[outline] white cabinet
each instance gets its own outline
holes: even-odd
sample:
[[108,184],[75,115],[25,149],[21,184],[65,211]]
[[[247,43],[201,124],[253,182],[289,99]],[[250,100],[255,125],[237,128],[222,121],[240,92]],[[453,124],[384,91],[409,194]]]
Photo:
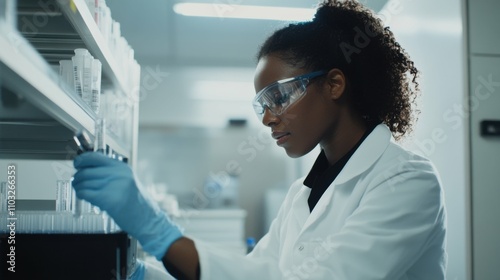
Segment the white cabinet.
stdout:
[[[472,257],[472,279],[497,279],[500,272],[498,266],[500,258],[500,222],[498,215],[500,208],[498,201],[500,197],[500,136],[487,136],[481,134],[481,124],[485,121],[495,121],[500,122],[500,36],[498,32],[500,28],[500,20],[498,16],[500,9],[500,1],[494,0],[466,0],[468,11],[468,28],[470,73],[469,74],[469,107],[465,112],[470,119],[471,195]],[[489,127],[493,131],[499,128]]]
[[174,222],[184,229],[184,233],[186,236],[215,244],[220,247],[236,253],[246,254],[245,235],[244,231],[246,214],[245,210],[239,209],[203,209],[201,210],[187,210],[181,211],[179,217],[174,218]]
[[496,0],[469,0],[468,3],[469,29],[469,45],[471,54],[493,54],[500,55],[500,36],[499,32],[500,28],[500,21],[498,16],[500,11],[500,1]]
[[500,220],[498,216],[500,212],[500,136],[481,136],[480,131],[480,123],[485,120],[493,120],[500,121],[500,57],[476,57],[472,56],[470,62],[470,97],[471,141],[471,162],[472,186],[471,190],[472,200],[472,225],[473,279],[497,279],[500,274],[498,265],[500,258]]

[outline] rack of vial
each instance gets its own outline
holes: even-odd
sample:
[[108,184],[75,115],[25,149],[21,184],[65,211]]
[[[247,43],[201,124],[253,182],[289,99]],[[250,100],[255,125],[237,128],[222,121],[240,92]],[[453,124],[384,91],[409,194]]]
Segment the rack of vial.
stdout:
[[74,50],[75,54],[71,60],[61,60],[60,65],[59,74],[62,82],[69,86],[87,105],[91,107],[94,112],[98,115],[99,111],[101,90],[101,79],[102,65],[100,61],[92,56],[87,49],[80,48]]
[[85,49],[75,49],[75,56],[70,60],[60,60],[59,74],[63,87],[68,87],[71,92],[73,92],[101,118],[106,120],[108,131],[117,139],[121,139],[122,143],[129,147],[132,141],[133,113],[134,99],[130,96],[125,96],[119,91],[110,89],[101,91],[101,84],[102,66],[100,61],[96,59]]
[[134,51],[125,38],[121,34],[121,27],[120,23],[112,19],[110,8],[106,4],[106,0],[86,0],[86,3],[92,16],[98,27],[103,37],[115,59],[118,64],[118,70],[121,71],[120,76],[129,83],[126,86],[131,88],[136,86],[134,80],[140,71],[140,66],[134,58]]
[[[108,217],[104,213],[100,214],[92,213],[84,213],[77,217],[70,212],[44,211],[16,211],[15,217],[16,219],[16,232],[29,234],[36,233],[90,233],[94,234],[103,233],[101,234],[115,233],[120,231],[119,227]],[[7,215],[0,215],[0,222],[7,225],[8,224]]]
[[[55,211],[23,211],[15,210],[16,226],[16,232],[23,233],[114,233],[120,231],[119,227],[114,222],[105,212],[101,211],[96,207],[85,201],[77,198],[69,180],[58,180],[56,187],[56,207]],[[7,219],[13,217],[7,214],[9,210],[7,203],[7,185],[5,181],[0,184],[0,191],[2,198],[0,207],[0,224],[8,224]]]

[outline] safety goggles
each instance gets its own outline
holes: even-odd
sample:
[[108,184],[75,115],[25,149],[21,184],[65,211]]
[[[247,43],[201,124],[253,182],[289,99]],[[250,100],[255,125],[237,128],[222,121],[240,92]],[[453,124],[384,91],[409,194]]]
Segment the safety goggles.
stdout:
[[253,100],[253,107],[259,119],[262,121],[266,106],[276,117],[283,114],[286,110],[289,107],[300,99],[305,93],[307,87],[312,79],[323,75],[327,73],[327,71],[316,71],[310,73],[298,76],[277,81],[267,86],[257,93]]

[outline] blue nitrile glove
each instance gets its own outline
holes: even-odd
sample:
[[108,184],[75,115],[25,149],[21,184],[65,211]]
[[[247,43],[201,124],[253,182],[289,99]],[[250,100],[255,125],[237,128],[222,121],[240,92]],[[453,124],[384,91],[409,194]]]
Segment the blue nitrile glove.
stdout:
[[146,192],[141,191],[137,184],[132,171],[127,164],[117,160],[109,158],[102,154],[93,152],[88,152],[80,155],[74,159],[74,165],[77,170],[72,183],[78,198],[86,200],[108,213],[120,228],[139,241],[144,250],[160,260],[174,241],[182,237],[180,229],[170,221],[165,212],[161,211],[157,204],[150,199]]

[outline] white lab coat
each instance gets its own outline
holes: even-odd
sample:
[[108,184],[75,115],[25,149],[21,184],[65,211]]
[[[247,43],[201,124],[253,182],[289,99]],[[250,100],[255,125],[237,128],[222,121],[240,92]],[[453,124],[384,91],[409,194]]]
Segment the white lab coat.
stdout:
[[310,213],[307,201],[311,189],[303,185],[304,178],[297,180],[291,187],[269,231],[258,243],[251,254],[244,256],[229,253],[204,242],[194,240],[200,257],[201,279],[221,280],[252,279],[264,280],[275,279],[307,279],[350,280],[386,279],[390,280],[407,279],[420,279],[424,280],[445,279],[445,273],[447,256],[445,251],[446,217],[442,191],[437,173],[429,161],[405,150],[395,143],[388,128],[384,125],[378,125],[359,147]]

